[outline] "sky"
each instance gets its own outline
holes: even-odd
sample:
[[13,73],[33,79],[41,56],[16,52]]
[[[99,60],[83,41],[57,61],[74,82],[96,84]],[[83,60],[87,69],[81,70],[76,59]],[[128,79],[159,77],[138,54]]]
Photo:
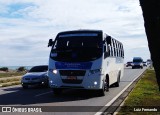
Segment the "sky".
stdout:
[[148,44],[145,32],[144,25],[141,8],[139,4],[139,0],[0,0],[0,66],[30,66],[48,64],[49,56],[50,51],[51,47],[47,47],[49,39],[54,39],[58,32],[70,30],[85,29],[95,29],[102,30],[109,35],[115,38],[123,43],[125,54],[124,62],[131,61],[133,57],[141,57],[145,60],[149,59],[150,55],[148,47]]

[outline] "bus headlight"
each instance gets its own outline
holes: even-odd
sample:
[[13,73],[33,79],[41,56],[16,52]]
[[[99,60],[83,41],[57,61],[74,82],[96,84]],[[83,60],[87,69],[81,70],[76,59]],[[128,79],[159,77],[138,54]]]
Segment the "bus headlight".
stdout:
[[53,71],[54,74],[57,74],[58,72],[55,68]]
[[97,81],[96,82],[95,80],[94,85],[97,85]]
[[102,69],[93,69],[95,70],[90,70],[88,76],[96,73],[100,73]]

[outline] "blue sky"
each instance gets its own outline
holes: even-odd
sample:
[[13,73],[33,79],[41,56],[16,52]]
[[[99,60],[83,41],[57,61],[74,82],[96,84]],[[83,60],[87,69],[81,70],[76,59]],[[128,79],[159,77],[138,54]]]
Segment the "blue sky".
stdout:
[[50,50],[47,46],[48,41],[51,37],[54,39],[57,33],[61,31],[71,30],[78,29],[99,29],[104,30],[108,34],[114,37],[123,43],[125,52],[125,62],[132,60],[132,57],[136,56],[140,56],[145,60],[150,58],[147,41],[144,28],[142,13],[141,9],[139,5],[139,0],[77,0],[28,0],[0,0],[0,55],[1,59],[0,62],[0,66],[31,66],[35,65],[48,64],[48,59]]

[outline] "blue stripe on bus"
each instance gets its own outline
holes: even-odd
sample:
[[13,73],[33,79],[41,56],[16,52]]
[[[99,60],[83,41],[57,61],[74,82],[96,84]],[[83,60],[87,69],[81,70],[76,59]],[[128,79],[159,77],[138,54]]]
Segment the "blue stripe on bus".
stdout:
[[92,63],[93,62],[74,62],[76,63],[72,62],[56,62],[55,65],[56,69],[91,69]]

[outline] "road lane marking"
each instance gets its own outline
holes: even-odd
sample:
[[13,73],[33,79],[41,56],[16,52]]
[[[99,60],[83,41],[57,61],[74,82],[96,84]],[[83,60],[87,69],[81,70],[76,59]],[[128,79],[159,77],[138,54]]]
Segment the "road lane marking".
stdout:
[[139,75],[130,83],[117,95],[109,102],[96,113],[95,115],[102,115],[103,112],[110,106],[111,106],[112,103],[125,91],[136,79],[142,75],[145,71],[141,72],[143,73],[139,73],[141,74]]
[[51,90],[50,92],[40,93],[42,94],[35,95],[35,97],[38,97],[49,93],[53,93]]

